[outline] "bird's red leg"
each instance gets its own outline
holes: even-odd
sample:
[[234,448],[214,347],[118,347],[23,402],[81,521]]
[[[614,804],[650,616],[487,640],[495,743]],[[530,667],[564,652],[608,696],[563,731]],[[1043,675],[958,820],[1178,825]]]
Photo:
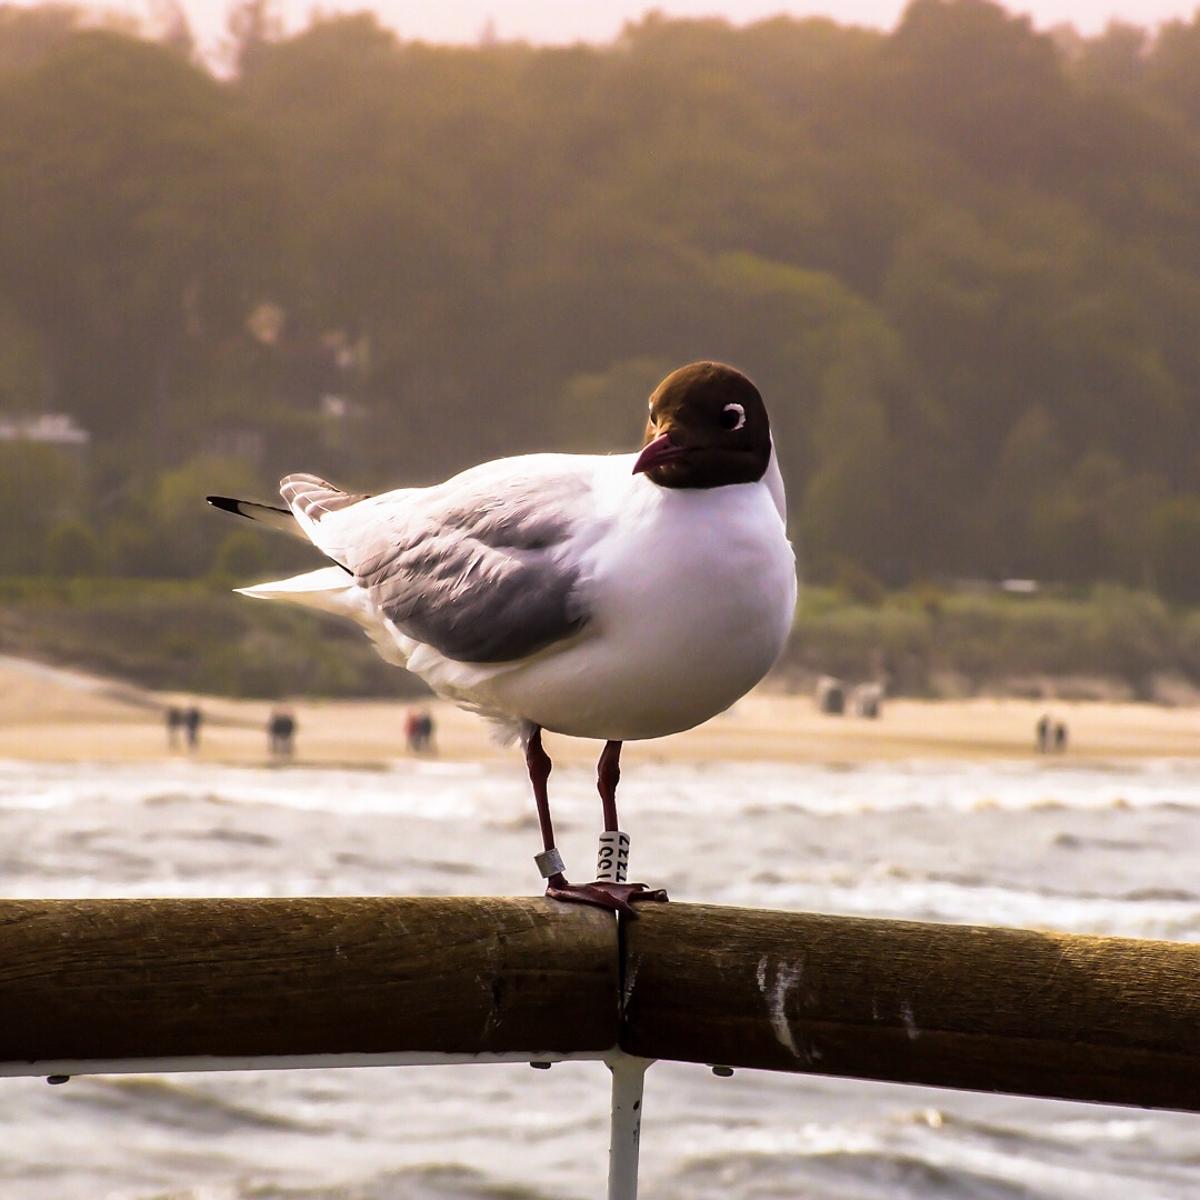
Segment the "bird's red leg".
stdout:
[[526,743],[526,763],[536,803],[544,850],[537,858],[539,868],[547,881],[546,896],[562,901],[588,904],[631,915],[633,911],[625,897],[619,894],[612,894],[596,884],[573,885],[568,882],[563,872],[561,857],[555,846],[552,822],[549,807],[547,782],[552,769],[552,764],[542,745],[540,727],[535,726]]
[[610,740],[606,744],[597,765],[597,785],[602,803],[606,837],[601,839],[601,854],[598,870],[600,877],[591,886],[616,899],[629,903],[636,901],[666,901],[668,897],[665,889],[651,889],[646,884],[624,882],[628,852],[628,836],[620,832],[616,803],[616,791],[620,778],[619,762],[622,742]]
[[545,856],[556,855],[552,822],[549,807],[547,782],[552,770],[552,762],[542,746],[540,727],[535,725],[525,747],[526,764],[534,794],[542,837]]
[[623,742],[610,740],[606,742],[597,765],[597,785],[601,798],[606,832],[615,832],[619,830],[616,802],[616,791],[620,778],[620,754]]

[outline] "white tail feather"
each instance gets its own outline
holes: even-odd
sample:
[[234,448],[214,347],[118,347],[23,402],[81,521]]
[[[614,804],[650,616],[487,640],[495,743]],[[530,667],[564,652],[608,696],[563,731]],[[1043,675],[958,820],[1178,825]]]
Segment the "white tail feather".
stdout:
[[338,566],[321,568],[283,580],[268,582],[236,589],[238,593],[255,598],[285,600],[311,607],[346,615],[348,594],[354,586],[354,578]]
[[352,576],[338,567],[326,567],[286,579],[235,589],[239,593],[253,598],[288,601],[355,621],[366,631],[385,660],[402,667],[407,664],[407,648],[397,643],[394,629],[372,606],[365,590],[357,586]]

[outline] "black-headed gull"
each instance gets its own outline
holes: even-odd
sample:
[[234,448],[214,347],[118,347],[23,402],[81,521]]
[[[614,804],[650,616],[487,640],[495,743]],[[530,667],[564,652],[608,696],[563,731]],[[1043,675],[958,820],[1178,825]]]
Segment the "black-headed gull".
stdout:
[[795,559],[786,535],[784,491],[763,399],[751,381],[730,366],[700,361],[672,372],[651,395],[644,443],[639,453],[622,455],[535,454],[486,462],[435,486],[355,496],[309,474],[291,474],[280,482],[286,509],[212,496],[213,505],[306,537],[334,564],[293,578],[240,589],[247,596],[288,600],[351,618],[364,628],[383,657],[420,675],[438,693],[491,719],[523,742],[545,849],[536,857],[551,896],[631,913],[630,900],[667,898],[614,872],[586,886],[567,883],[554,838],[546,789],[552,763],[542,747],[541,730],[606,741],[597,769],[610,855],[622,853],[615,798],[622,741],[660,737],[691,728],[726,709],[764,677],[782,650],[791,626],[796,595]]

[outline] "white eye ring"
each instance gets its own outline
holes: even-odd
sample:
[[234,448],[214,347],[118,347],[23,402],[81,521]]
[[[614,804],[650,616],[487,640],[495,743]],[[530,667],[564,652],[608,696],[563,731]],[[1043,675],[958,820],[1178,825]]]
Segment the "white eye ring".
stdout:
[[[724,406],[722,411],[723,417],[723,426],[727,431],[732,432],[739,430],[745,425],[745,411],[742,405],[738,403],[731,403]],[[732,425],[724,425],[724,414],[732,412],[736,414],[736,422]]]

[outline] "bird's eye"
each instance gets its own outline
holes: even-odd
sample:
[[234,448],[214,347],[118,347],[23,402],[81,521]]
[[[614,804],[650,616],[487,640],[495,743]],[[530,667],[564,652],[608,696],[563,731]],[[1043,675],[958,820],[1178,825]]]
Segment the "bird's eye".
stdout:
[[731,403],[724,406],[719,420],[723,428],[728,431],[737,431],[745,425],[745,411],[742,405],[737,403]]

